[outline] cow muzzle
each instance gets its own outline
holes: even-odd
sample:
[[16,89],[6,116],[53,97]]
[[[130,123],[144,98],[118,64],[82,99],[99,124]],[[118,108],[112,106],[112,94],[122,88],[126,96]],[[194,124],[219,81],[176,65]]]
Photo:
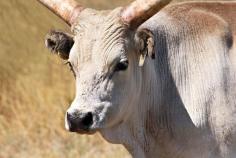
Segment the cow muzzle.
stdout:
[[70,131],[71,132],[76,132],[82,134],[90,134],[94,133],[91,127],[93,125],[94,121],[94,117],[92,112],[81,113],[79,112],[68,112],[67,111],[65,120],[66,124],[66,129]]

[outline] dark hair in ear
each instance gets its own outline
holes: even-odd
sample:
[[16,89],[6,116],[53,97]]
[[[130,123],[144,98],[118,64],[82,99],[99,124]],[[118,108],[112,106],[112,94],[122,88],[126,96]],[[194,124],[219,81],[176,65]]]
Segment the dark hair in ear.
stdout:
[[146,29],[140,29],[142,30],[137,30],[137,32],[135,36],[135,41],[137,50],[140,56],[139,62],[139,66],[143,66],[146,56],[151,57],[151,59],[155,59],[155,55],[154,44],[155,44],[154,37],[153,33],[150,30]]
[[69,58],[69,54],[72,47],[74,43],[73,36],[69,34],[65,33],[61,31],[53,30],[51,30],[46,36],[45,40],[45,44],[48,49],[53,53],[58,54],[61,58],[65,60]]

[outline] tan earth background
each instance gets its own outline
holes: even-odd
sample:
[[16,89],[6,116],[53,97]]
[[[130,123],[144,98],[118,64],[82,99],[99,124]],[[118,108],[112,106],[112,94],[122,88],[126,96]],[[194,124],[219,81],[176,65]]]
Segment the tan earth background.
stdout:
[[[83,136],[67,132],[64,127],[64,114],[74,96],[74,80],[69,70],[60,59],[53,55],[51,55],[44,45],[44,38],[46,33],[51,29],[59,29],[69,31],[70,29],[58,18],[42,6],[35,0],[0,0],[0,158],[96,158],[130,158],[130,156],[124,148],[120,145],[112,145],[103,140],[99,134],[91,136]],[[132,0],[78,0],[83,6],[101,9],[110,9],[116,6],[122,6],[127,4]]]

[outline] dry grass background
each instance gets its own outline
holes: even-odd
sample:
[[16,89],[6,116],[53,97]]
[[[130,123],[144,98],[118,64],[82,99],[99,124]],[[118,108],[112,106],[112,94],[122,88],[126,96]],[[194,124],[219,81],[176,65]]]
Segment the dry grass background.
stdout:
[[[126,151],[118,145],[111,145],[102,140],[98,134],[94,136],[81,136],[67,132],[64,128],[64,114],[74,96],[74,79],[67,67],[63,65],[63,62],[54,56],[50,55],[44,46],[44,35],[51,29],[55,28],[69,31],[69,28],[59,19],[46,9],[36,2],[36,0],[1,0],[0,3],[0,64],[0,158],[70,158],[81,157],[85,158],[106,157],[128,157]],[[110,8],[114,5],[120,5],[125,3],[124,1],[94,0],[85,0],[80,2],[87,6],[99,8]]]
[[[55,28],[69,31],[68,27],[54,15],[35,1],[37,0],[1,0],[0,3],[0,95],[0,158],[80,158],[106,158],[110,157],[115,158],[126,158],[130,157],[126,150],[119,145],[111,145],[104,141],[99,134],[92,136],[84,136],[68,133],[64,128],[64,114],[74,96],[74,81],[72,76],[65,65],[63,67],[63,62],[54,56],[50,55],[44,46],[44,37],[48,30]],[[79,0],[83,5],[99,9],[105,9],[126,4],[132,0]]]

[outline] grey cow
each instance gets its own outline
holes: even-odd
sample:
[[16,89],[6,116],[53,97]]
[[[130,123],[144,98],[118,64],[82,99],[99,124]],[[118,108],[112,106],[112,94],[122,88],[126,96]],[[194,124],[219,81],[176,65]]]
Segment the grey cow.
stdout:
[[167,5],[170,0],[137,0],[128,6],[105,11],[99,11],[81,7],[75,0],[38,0],[63,19],[71,26],[73,35],[57,31],[53,31],[48,34],[46,40],[47,47],[52,51],[59,54],[63,59],[67,60],[75,76],[76,82],[76,96],[66,114],[66,127],[69,131],[88,134],[100,132],[108,142],[123,144],[132,155],[137,158],[236,158],[236,152],[236,46],[236,2],[190,2]]

